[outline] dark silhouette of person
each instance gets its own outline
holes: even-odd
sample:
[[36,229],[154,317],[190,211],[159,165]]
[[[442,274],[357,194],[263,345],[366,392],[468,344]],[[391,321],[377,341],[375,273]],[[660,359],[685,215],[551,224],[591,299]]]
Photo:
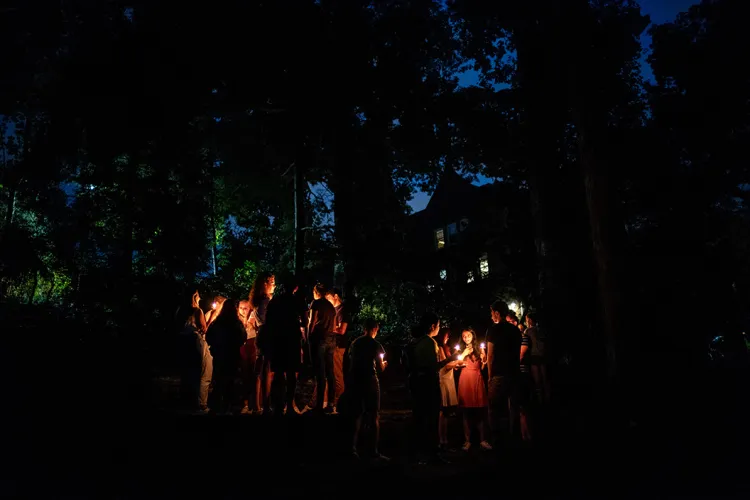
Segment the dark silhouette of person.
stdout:
[[315,407],[315,411],[324,411],[323,405],[325,397],[326,383],[328,391],[328,400],[331,404],[325,410],[332,413],[335,409],[332,405],[335,400],[335,388],[334,357],[336,346],[336,341],[334,332],[336,312],[334,306],[325,298],[326,290],[322,284],[317,284],[313,290],[314,300],[310,309],[310,316],[308,328],[308,336],[316,381],[317,389]]
[[245,328],[238,314],[237,302],[230,299],[225,302],[220,313],[209,328],[206,337],[213,358],[214,372],[213,370],[214,396],[217,413],[222,414],[230,414],[234,382],[241,363],[240,350],[246,340]]
[[439,348],[435,339],[440,329],[440,320],[436,313],[428,312],[422,318],[418,326],[414,329],[413,334],[415,338],[409,347],[408,363],[409,367],[409,386],[412,396],[414,425],[415,447],[421,463],[442,461],[438,454],[438,425],[440,409],[442,400],[440,390],[439,371],[442,367],[455,360],[455,354],[439,362]]
[[348,357],[346,371],[346,385],[345,394],[342,398],[347,412],[354,418],[353,427],[352,453],[355,457],[359,457],[357,447],[363,423],[367,424],[370,432],[368,451],[372,459],[389,460],[378,452],[379,432],[380,387],[378,374],[383,372],[387,365],[384,348],[375,339],[379,330],[379,322],[369,317],[364,323],[364,334],[352,342],[348,350]]
[[271,363],[274,381],[274,408],[276,412],[292,412],[296,415],[300,413],[295,401],[295,394],[298,376],[302,362],[302,317],[304,313],[304,302],[300,302],[296,294],[298,287],[296,280],[293,276],[283,281],[281,294],[275,295],[268,305],[265,327],[268,331],[272,347],[273,357]]

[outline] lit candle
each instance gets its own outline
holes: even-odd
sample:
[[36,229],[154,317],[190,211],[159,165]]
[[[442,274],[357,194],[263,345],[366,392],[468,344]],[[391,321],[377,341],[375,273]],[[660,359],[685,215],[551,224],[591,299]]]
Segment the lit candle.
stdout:
[[481,349],[483,349],[484,350],[486,346],[485,343],[481,343],[480,345]]
[[455,350],[458,351],[460,350],[460,345],[458,344],[455,345]]
[[214,302],[212,304],[212,309],[216,309],[217,308],[217,304],[218,303]]
[[383,359],[384,361],[385,353],[380,353],[380,357],[382,361]]
[[463,355],[459,355],[457,359],[460,361],[463,361]]

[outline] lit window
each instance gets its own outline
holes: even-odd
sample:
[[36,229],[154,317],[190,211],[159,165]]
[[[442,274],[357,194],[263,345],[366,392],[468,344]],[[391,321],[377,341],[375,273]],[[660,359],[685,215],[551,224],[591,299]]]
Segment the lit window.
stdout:
[[445,245],[445,236],[444,231],[441,227],[441,229],[436,229],[434,233],[435,233],[436,243],[438,249],[442,249]]
[[474,275],[473,271],[469,271],[467,274],[467,283],[473,283],[474,281]]
[[446,280],[447,278],[447,270],[444,269],[440,271],[440,279],[442,280]]
[[479,261],[480,267],[480,272],[481,276],[483,279],[488,277],[489,275],[489,266],[488,257],[486,253],[480,257],[480,263]]

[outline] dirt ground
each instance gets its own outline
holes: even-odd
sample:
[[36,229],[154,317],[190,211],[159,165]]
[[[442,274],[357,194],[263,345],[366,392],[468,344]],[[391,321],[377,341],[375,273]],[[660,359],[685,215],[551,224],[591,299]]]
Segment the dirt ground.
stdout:
[[[25,398],[35,404],[17,407],[6,425],[2,444],[7,459],[0,475],[2,497],[41,497],[150,498],[319,497],[393,498],[608,497],[734,496],[748,498],[746,438],[716,423],[686,418],[663,427],[637,423],[612,429],[602,424],[594,406],[577,410],[550,408],[544,412],[543,434],[530,446],[512,440],[490,452],[479,451],[476,446],[467,453],[458,451],[444,455],[448,463],[437,465],[418,465],[409,455],[410,429],[409,397],[402,374],[395,373],[383,379],[381,452],[393,459],[384,465],[346,457],[348,427],[342,417],[308,415],[284,417],[240,416],[188,416],[176,412],[177,378],[161,377],[153,378],[149,397],[138,402],[123,395],[121,404],[111,402],[106,405],[66,403],[64,397],[53,404],[38,397]],[[458,448],[463,440],[459,416],[450,419],[451,444]],[[105,379],[98,386],[108,387]]]

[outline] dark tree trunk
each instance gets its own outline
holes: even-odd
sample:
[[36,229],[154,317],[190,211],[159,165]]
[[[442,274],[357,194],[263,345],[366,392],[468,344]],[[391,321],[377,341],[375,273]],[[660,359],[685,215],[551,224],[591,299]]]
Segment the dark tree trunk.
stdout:
[[563,234],[561,222],[566,213],[560,203],[569,202],[562,190],[562,173],[560,169],[563,159],[559,151],[564,133],[566,114],[562,93],[555,83],[556,63],[547,60],[545,54],[549,34],[543,24],[530,23],[526,28],[515,33],[518,43],[518,67],[524,112],[524,137],[527,142],[527,171],[530,190],[531,209],[534,222],[538,272],[539,302],[547,329],[558,339],[557,345],[565,343],[564,335],[566,315],[571,297],[570,287],[564,278],[563,269],[565,265],[562,247]]
[[211,185],[210,210],[211,238],[212,238],[210,250],[211,252],[211,258],[212,274],[215,278],[217,274],[217,237],[216,224],[215,201],[215,186]]
[[33,304],[33,302],[36,292],[38,288],[39,276],[39,271],[35,271],[34,278],[33,287],[28,300],[28,304]]
[[296,159],[294,167],[294,272],[296,276],[300,277],[304,274],[305,256],[305,222],[306,218],[305,203],[306,197],[305,168],[305,164],[308,160],[308,153],[303,147],[302,152]]
[[17,190],[15,185],[10,185],[9,196],[6,210],[5,227],[6,232],[12,225],[14,216]]
[[606,339],[607,373],[610,380],[621,374],[622,364],[621,356],[623,352],[622,345],[624,329],[626,320],[623,308],[623,297],[624,283],[622,273],[622,251],[625,246],[625,233],[624,224],[618,209],[618,197],[614,185],[614,172],[607,168],[608,163],[604,155],[599,154],[597,145],[606,144],[601,134],[592,132],[598,128],[596,123],[582,119],[579,114],[579,141],[582,175],[585,188],[592,242],[597,274],[597,281]]
[[52,275],[50,287],[46,295],[46,299],[45,300],[46,302],[50,302],[53,294],[56,283],[55,282],[55,277],[54,272]]

